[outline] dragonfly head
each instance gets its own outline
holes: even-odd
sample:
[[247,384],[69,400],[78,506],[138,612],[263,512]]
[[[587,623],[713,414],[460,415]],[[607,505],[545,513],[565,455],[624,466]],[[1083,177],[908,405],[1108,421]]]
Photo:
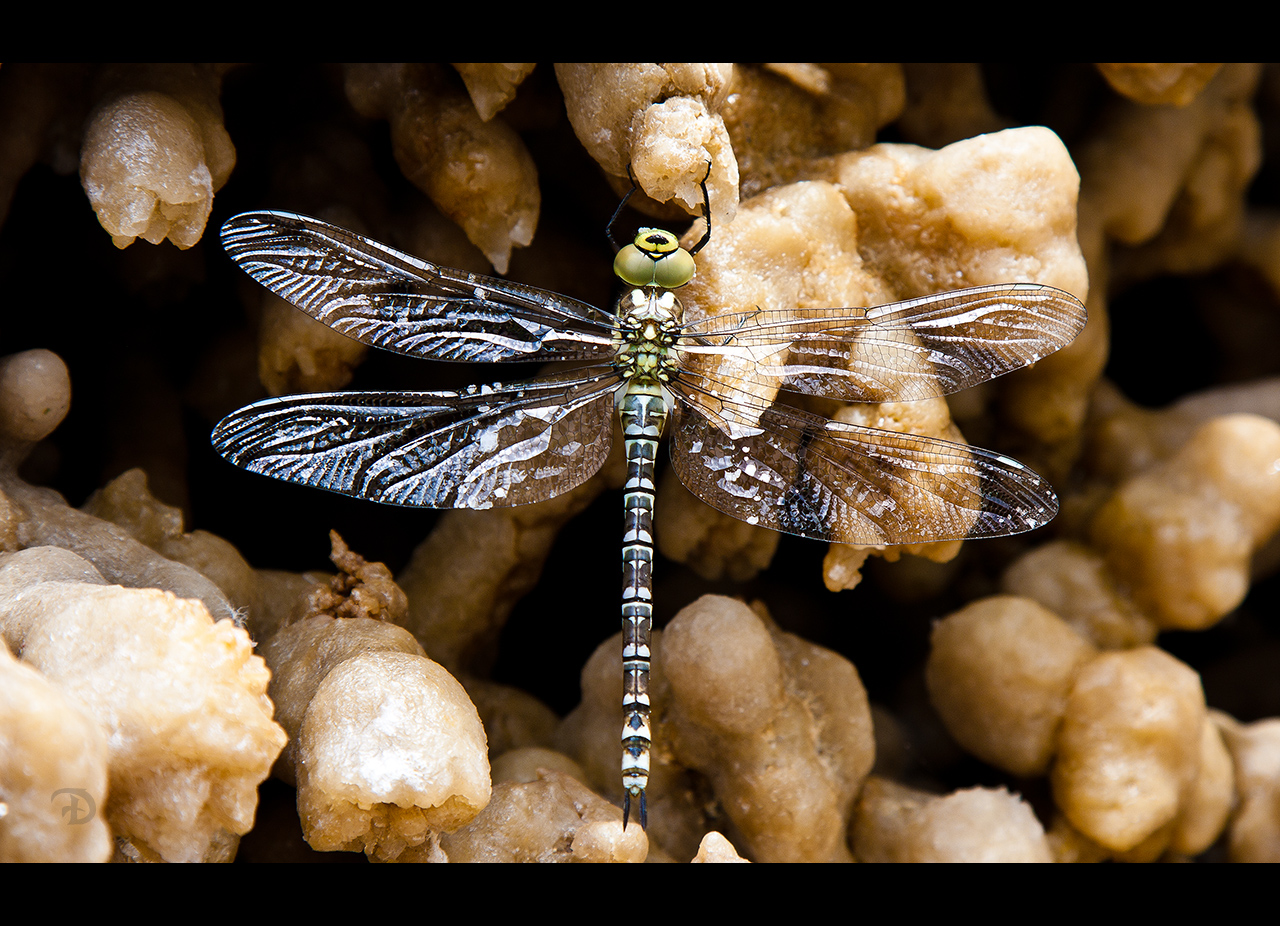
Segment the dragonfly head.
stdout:
[[655,286],[665,289],[672,289],[685,285],[694,277],[695,261],[689,251],[681,246],[675,235],[663,229],[641,227],[638,231],[633,242],[620,249],[614,261],[614,272],[625,282],[633,286]]

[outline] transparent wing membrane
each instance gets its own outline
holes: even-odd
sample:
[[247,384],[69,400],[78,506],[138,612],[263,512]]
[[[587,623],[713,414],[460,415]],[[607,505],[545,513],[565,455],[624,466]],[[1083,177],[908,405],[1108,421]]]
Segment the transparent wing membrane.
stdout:
[[672,439],[672,464],[679,478],[693,493],[725,514],[775,530],[824,541],[870,545],[888,545],[1015,534],[1044,525],[1057,513],[1057,498],[1045,480],[1015,460],[983,449],[936,439],[845,424],[789,407],[763,403],[723,382],[684,376],[672,389],[681,409]]
[[510,281],[437,266],[335,226],[302,216],[275,212],[251,212],[234,217],[222,227],[222,241],[230,257],[260,283],[326,325],[368,345],[423,358],[466,361],[606,360],[614,356],[612,315],[571,298]]
[[857,402],[911,401],[953,393],[1031,364],[1071,342],[1085,325],[1084,309],[1073,295],[1039,284],[1004,284],[943,293],[872,308],[814,309],[723,313],[684,325],[679,349],[692,355],[695,363],[720,364],[722,357],[747,370],[747,378],[795,392]]
[[598,470],[609,450],[617,376],[607,367],[591,368],[524,383],[479,387],[463,392],[330,393],[269,399],[241,409],[221,421],[211,437],[215,448],[231,462],[253,472],[382,503],[433,508],[483,508],[522,505],[550,498],[581,484]]
[[[677,474],[693,492],[729,515],[781,531],[848,544],[893,544],[1017,533],[1045,524],[1057,510],[1054,493],[1037,474],[1003,455],[945,441],[848,425],[772,403],[779,389],[857,402],[911,401],[954,392],[1033,363],[1070,342],[1085,325],[1084,307],[1068,293],[1035,283],[979,287],[869,308],[728,312],[681,325],[672,358],[671,392],[680,400],[672,454]],[[517,505],[549,498],[584,481],[598,469],[607,451],[620,372],[616,316],[576,300],[513,282],[436,266],[332,225],[288,213],[256,212],[234,217],[221,230],[226,251],[255,279],[325,324],[372,346],[431,359],[474,361],[592,359],[612,362],[527,383],[460,392],[334,394],[271,399],[242,409],[218,424],[213,443],[229,460],[255,472],[385,503],[434,507]]]

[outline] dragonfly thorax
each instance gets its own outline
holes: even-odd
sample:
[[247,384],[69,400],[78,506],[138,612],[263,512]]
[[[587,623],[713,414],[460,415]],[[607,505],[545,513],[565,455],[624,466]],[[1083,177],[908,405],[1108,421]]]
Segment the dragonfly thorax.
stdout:
[[660,287],[646,286],[632,289],[619,299],[616,309],[618,318],[616,368],[626,381],[667,382],[679,361],[674,345],[678,334],[682,307],[673,293]]

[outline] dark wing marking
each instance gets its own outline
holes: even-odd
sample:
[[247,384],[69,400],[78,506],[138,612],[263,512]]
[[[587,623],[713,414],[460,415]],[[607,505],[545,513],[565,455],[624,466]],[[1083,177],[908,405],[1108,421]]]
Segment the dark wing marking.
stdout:
[[690,322],[683,329],[679,349],[690,354],[693,366],[714,367],[722,363],[715,355],[733,358],[727,361],[750,380],[797,392],[856,402],[912,401],[952,393],[1031,364],[1069,344],[1085,326],[1086,307],[1072,294],[1041,284],[1002,284],[943,293],[871,308],[832,308],[727,313]]
[[228,255],[257,281],[326,325],[368,345],[423,358],[465,361],[605,360],[613,355],[613,318],[609,313],[565,296],[510,281],[446,268],[410,256],[341,228],[305,216],[275,212],[249,212],[234,217],[222,226],[221,237]]
[[556,496],[584,482],[598,470],[608,453],[614,409],[613,391],[619,379],[609,367],[592,367],[522,383],[476,387],[463,392],[334,393],[273,398],[244,407],[223,419],[213,431],[212,444],[229,462],[260,474],[387,504],[441,508],[483,508],[522,505]]

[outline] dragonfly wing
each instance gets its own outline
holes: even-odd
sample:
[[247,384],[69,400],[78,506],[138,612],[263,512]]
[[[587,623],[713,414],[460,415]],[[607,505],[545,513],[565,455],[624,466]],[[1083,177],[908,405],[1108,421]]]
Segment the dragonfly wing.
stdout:
[[678,477],[692,492],[717,509],[750,523],[818,540],[865,545],[891,545],[1016,534],[1044,525],[1057,513],[1057,498],[1046,480],[1015,460],[980,448],[926,437],[844,424],[788,407],[727,398],[724,387],[711,400],[684,380],[673,389],[682,407],[673,433],[672,462]]
[[1069,344],[1085,326],[1086,307],[1072,294],[1041,284],[1002,284],[943,293],[872,308],[808,309],[727,313],[686,324],[680,348],[697,356],[693,362],[715,366],[717,355],[739,357],[753,364],[756,376],[787,390],[856,402],[912,401],[952,393],[1031,364]]
[[228,255],[257,281],[321,322],[365,344],[409,355],[439,360],[496,361],[602,360],[613,356],[613,320],[610,314],[568,297],[507,280],[445,268],[411,256],[341,228],[305,216],[275,212],[251,212],[235,216],[222,226],[221,237]]
[[609,450],[617,378],[608,367],[596,367],[522,383],[479,387],[463,392],[399,392],[337,393],[280,397],[249,405],[224,418],[213,431],[212,444],[230,462],[254,472],[297,483],[388,504],[437,508],[483,508],[521,505],[550,498],[583,483],[599,469]]

